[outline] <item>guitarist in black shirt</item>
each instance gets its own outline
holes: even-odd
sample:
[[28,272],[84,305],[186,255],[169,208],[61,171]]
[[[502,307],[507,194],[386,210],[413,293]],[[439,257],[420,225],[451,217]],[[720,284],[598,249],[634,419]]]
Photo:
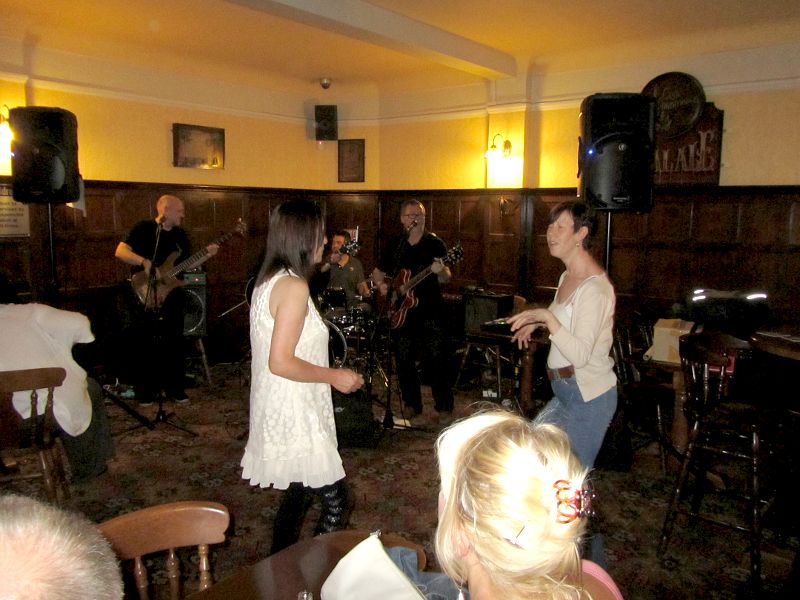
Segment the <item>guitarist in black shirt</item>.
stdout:
[[[447,341],[443,325],[443,304],[440,284],[450,281],[451,271],[443,259],[448,253],[444,242],[433,233],[425,231],[425,209],[419,201],[410,198],[401,205],[401,223],[405,232],[391,244],[372,274],[373,281],[382,297],[391,299],[390,318],[395,346],[397,371],[403,402],[416,415],[422,414],[422,404],[419,375],[416,364],[418,357],[430,380],[436,410],[439,414],[439,423],[452,421],[453,397],[447,365]],[[393,278],[391,291],[387,275]],[[407,285],[419,275],[412,287]]]
[[[181,403],[189,401],[183,387],[184,369],[183,335],[184,305],[184,293],[176,279],[172,278],[149,277],[157,273],[161,276],[160,268],[183,261],[190,256],[190,242],[182,225],[185,214],[183,202],[176,196],[164,195],[158,198],[156,219],[139,222],[133,227],[124,241],[119,243],[114,256],[131,267],[132,283],[143,280],[143,284],[138,288],[134,285],[137,296],[131,295],[130,355],[127,360],[132,368],[131,376],[136,398],[142,406],[152,403],[161,389],[170,398]],[[215,255],[219,248],[218,244],[209,244],[204,251],[208,257]],[[147,274],[147,278],[136,275],[143,272]]]

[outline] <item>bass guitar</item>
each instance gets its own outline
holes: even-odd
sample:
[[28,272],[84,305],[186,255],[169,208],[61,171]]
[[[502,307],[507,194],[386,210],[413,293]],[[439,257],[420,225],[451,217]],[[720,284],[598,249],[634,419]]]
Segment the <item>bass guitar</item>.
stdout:
[[[405,322],[408,311],[419,305],[419,299],[413,294],[413,289],[433,272],[431,265],[412,277],[409,269],[401,269],[396,276],[392,298],[393,309],[390,318],[390,325],[392,329],[400,328]],[[459,243],[447,252],[440,260],[447,266],[458,263],[463,257],[463,249]]]
[[[161,305],[172,290],[183,285],[183,281],[176,278],[180,273],[201,265],[211,257],[205,247],[178,264],[173,264],[179,255],[177,251],[172,253],[162,265],[156,268],[156,276],[153,281],[149,281],[149,275],[143,270],[133,274],[130,280],[134,292],[140,301],[149,309]],[[234,230],[223,235],[211,244],[221,245],[236,234],[244,235],[246,231],[246,225],[240,218]]]

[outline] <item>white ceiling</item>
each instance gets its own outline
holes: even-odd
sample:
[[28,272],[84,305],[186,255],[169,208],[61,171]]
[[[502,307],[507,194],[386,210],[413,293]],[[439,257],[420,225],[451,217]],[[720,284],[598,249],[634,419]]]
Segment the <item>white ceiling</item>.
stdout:
[[[567,72],[683,56],[800,42],[800,2],[793,0],[251,0],[0,0],[0,37],[25,42],[21,59],[25,69],[36,70],[37,52],[49,49],[153,70],[214,79],[250,87],[275,89],[293,93],[319,92],[319,77],[331,77],[334,86],[369,87],[379,94],[436,89],[540,73]],[[10,57],[0,57],[0,71],[19,70]]]

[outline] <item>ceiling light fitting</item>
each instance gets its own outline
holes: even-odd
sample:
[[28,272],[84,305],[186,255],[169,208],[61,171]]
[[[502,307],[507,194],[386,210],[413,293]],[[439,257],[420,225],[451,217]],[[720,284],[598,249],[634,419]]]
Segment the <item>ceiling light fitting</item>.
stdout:
[[510,156],[512,151],[512,145],[509,139],[504,139],[502,145],[502,150],[498,149],[496,144],[496,140],[498,137],[503,138],[502,134],[494,134],[490,148],[485,154],[486,159],[497,158],[506,158]]

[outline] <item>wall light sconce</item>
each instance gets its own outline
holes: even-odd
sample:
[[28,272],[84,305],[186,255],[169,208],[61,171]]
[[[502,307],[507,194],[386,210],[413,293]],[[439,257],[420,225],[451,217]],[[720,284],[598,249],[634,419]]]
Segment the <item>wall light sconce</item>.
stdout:
[[0,109],[0,157],[7,159],[10,155],[11,150],[10,149],[13,138],[13,133],[10,127],[9,118],[10,108],[4,104]]
[[495,142],[498,137],[503,138],[502,134],[497,133],[493,136],[491,145],[489,149],[485,154],[486,159],[501,158],[507,158],[511,155],[512,147],[510,140],[504,139],[502,146],[502,150],[499,150]]
[[11,125],[8,121],[8,118],[10,111],[7,104],[3,104],[0,108],[0,148],[10,147],[11,143],[11,138],[13,138],[14,134],[11,130]]

